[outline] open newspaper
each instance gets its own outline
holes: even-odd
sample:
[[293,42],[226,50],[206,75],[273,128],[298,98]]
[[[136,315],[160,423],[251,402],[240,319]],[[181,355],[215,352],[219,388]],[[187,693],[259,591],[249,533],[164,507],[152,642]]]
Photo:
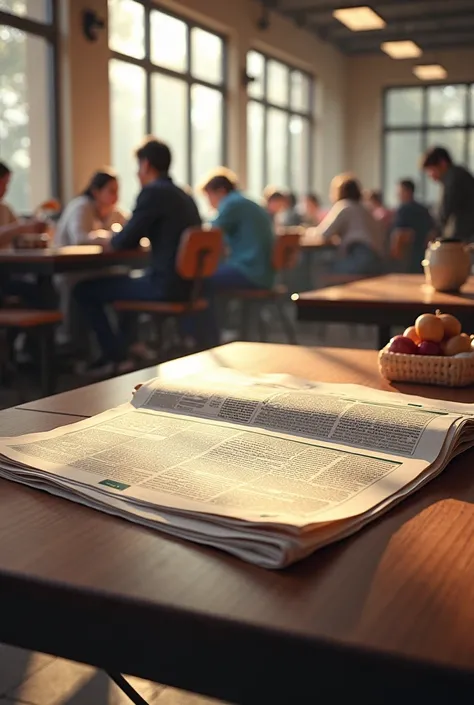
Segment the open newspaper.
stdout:
[[283,376],[249,377],[221,370],[204,377],[163,381],[158,378],[143,385],[129,403],[81,422],[48,432],[0,440],[0,472],[1,476],[148,526],[170,535],[223,549],[241,558],[267,568],[283,568],[327,544],[353,533],[443,470],[451,458],[474,444],[474,407],[377,391],[356,385],[318,384]]

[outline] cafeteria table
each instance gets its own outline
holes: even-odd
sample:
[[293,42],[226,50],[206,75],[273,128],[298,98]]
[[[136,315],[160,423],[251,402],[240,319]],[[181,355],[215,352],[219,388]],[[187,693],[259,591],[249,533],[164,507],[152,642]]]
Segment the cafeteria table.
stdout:
[[[358,533],[320,551],[284,571],[267,571],[215,550],[175,539],[63,499],[7,481],[0,480],[0,586],[3,608],[0,623],[0,641],[93,665],[109,672],[122,672],[236,703],[346,702],[352,700],[374,705],[407,702],[469,702],[474,684],[474,480],[472,474],[473,450],[455,458],[443,474]],[[390,384],[379,377],[376,352],[244,343],[238,343],[0,413],[0,433],[24,433],[62,425],[130,399],[134,384],[158,374],[166,378],[211,370],[220,365],[250,372],[295,374],[314,380],[365,384],[373,388],[474,402],[474,391]]]
[[421,313],[434,312],[438,309],[456,316],[461,320],[464,330],[469,333],[474,332],[474,277],[470,278],[462,288],[460,292],[448,293],[437,292],[427,285],[423,274],[391,274],[389,275],[361,280],[351,283],[293,295],[292,299],[296,304],[299,321],[348,323],[374,325],[378,328],[378,348],[384,347],[390,338],[391,328],[395,326],[409,327]]
[[56,274],[98,270],[113,266],[122,266],[137,269],[145,268],[149,262],[149,250],[145,248],[138,248],[134,250],[103,251],[102,245],[85,245],[40,249],[0,249],[0,277],[5,278],[4,276],[29,274],[37,277],[40,293],[40,297],[47,305],[52,304],[55,300],[53,277]]

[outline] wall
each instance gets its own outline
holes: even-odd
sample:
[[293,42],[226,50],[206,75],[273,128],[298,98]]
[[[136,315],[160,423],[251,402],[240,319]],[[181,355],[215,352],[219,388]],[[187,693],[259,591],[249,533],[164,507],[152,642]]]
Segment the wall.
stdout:
[[[246,172],[246,94],[242,84],[242,73],[245,69],[246,52],[250,48],[257,48],[309,71],[317,78],[317,125],[315,147],[315,187],[325,195],[333,174],[345,168],[346,59],[328,44],[321,42],[283,17],[272,15],[270,28],[264,32],[258,30],[259,5],[253,0],[183,0],[179,2],[164,0],[160,5],[224,33],[229,38],[229,165],[244,177]],[[62,106],[64,118],[63,143],[66,196],[81,188],[88,176],[97,166],[108,162],[110,158],[109,105],[107,64],[108,53],[106,32],[102,32],[98,42],[91,43],[84,40],[80,27],[82,10],[94,9],[105,18],[107,13],[107,0],[64,0],[65,16],[63,22],[63,82],[65,99]]]
[[[381,186],[382,111],[383,91],[385,87],[400,85],[420,85],[420,81],[412,73],[413,61],[395,61],[388,57],[370,56],[349,59],[347,73],[347,114],[346,133],[347,155],[349,168],[355,172],[368,189]],[[449,82],[474,81],[474,49],[463,50],[437,52],[435,56],[426,56],[426,62],[438,62],[446,68]]]

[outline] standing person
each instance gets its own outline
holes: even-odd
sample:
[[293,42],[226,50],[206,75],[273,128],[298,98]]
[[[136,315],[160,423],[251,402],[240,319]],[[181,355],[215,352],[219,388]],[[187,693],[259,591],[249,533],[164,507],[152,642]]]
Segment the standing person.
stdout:
[[439,223],[443,232],[446,237],[455,238],[468,242],[474,240],[474,177],[468,170],[461,166],[454,164],[451,155],[445,148],[437,146],[429,149],[423,156],[421,162],[422,169],[436,182],[442,183],[442,194],[439,212]]
[[168,145],[150,136],[136,152],[138,163],[138,177],[142,187],[132,214],[122,231],[112,236],[109,247],[115,250],[138,248],[141,239],[146,237],[150,240],[152,255],[151,268],[142,277],[117,276],[79,282],[74,291],[74,296],[98,340],[102,354],[94,367],[102,373],[106,373],[116,365],[121,369],[129,368],[126,345],[122,332],[112,328],[105,308],[116,300],[167,301],[186,301],[191,293],[192,281],[183,280],[176,271],[175,261],[182,233],[189,227],[201,225],[201,219],[196,205],[191,196],[174,184],[169,174],[172,158]]
[[217,271],[212,278],[212,284],[217,290],[228,289],[269,288],[273,287],[274,277],[272,258],[274,233],[271,221],[267,213],[258,204],[244,196],[238,189],[236,175],[226,168],[220,168],[211,174],[201,185],[201,189],[207,197],[212,208],[216,209],[218,213],[212,224],[223,230],[228,251],[227,259],[220,264]]
[[[118,225],[120,230],[126,221],[126,215],[117,205],[119,198],[119,186],[117,175],[111,169],[102,169],[93,174],[83,192],[69,203],[64,210],[57,224],[54,237],[55,247],[91,245],[107,243],[112,234],[111,229]],[[54,280],[60,296],[60,305],[63,315],[63,322],[59,331],[61,342],[72,342],[75,351],[79,355],[87,342],[82,318],[78,313],[71,295],[74,287],[79,281],[115,274],[127,273],[123,268],[111,267],[100,271],[78,272],[57,275]]]
[[395,213],[391,234],[392,238],[396,237],[402,230],[408,230],[412,232],[412,240],[406,264],[408,273],[423,273],[423,268],[421,264],[424,257],[426,247],[430,236],[434,229],[434,221],[428,209],[422,204],[415,200],[415,183],[410,179],[402,179],[398,185],[398,199],[400,204]]
[[318,227],[307,229],[308,242],[313,238],[318,242],[328,242],[335,241],[339,242],[337,257],[333,265],[333,272],[341,274],[356,274],[367,275],[380,273],[382,268],[383,244],[380,226],[362,202],[362,191],[358,180],[350,174],[341,174],[333,179],[331,186],[331,199],[334,205]]

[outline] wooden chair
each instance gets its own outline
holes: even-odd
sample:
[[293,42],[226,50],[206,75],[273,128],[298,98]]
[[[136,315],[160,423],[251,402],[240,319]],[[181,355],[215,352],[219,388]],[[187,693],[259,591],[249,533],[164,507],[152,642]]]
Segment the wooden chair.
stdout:
[[[162,342],[163,325],[166,320],[173,319],[203,311],[209,307],[209,300],[203,296],[203,290],[204,280],[212,276],[217,269],[223,250],[223,240],[222,231],[217,228],[204,229],[195,227],[187,229],[182,235],[176,259],[176,271],[183,279],[192,280],[191,294],[186,301],[118,301],[114,303],[114,308],[117,312],[138,314],[145,313],[150,314],[155,323],[158,339],[158,347]],[[184,339],[178,330],[178,336],[184,350]]]
[[[62,321],[62,316],[60,312],[52,310],[8,309],[1,308],[0,313],[0,330],[6,331],[13,330],[25,332],[34,332],[38,337],[40,344],[41,386],[43,395],[47,396],[54,392],[55,382],[54,345],[54,327]],[[3,361],[3,375],[5,379],[10,371],[15,372],[15,363],[9,350]]]
[[[284,307],[291,293],[286,283],[282,281],[270,289],[240,289],[225,291],[226,298],[237,300],[241,301],[240,324],[240,339],[245,340],[249,339],[250,324],[255,313],[257,317],[260,341],[265,342],[267,338],[265,321],[263,316],[267,307],[273,305],[277,313],[288,340],[292,344],[297,344],[296,331],[293,323]],[[300,249],[301,228],[287,228],[279,230],[276,237],[272,257],[272,265],[277,275],[284,280],[285,276],[297,265]]]

